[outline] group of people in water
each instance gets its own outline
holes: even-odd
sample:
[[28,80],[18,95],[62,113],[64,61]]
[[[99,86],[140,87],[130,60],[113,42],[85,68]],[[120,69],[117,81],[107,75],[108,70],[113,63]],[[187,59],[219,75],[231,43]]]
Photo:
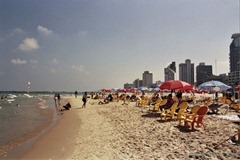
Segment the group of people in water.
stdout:
[[5,100],[9,98],[8,97],[7,95],[2,95],[1,98],[1,100]]

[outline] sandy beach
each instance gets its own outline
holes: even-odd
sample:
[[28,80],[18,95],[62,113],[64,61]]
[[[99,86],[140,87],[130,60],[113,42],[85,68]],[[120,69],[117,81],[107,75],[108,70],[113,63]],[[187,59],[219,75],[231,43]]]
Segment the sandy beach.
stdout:
[[216,159],[240,159],[240,145],[232,142],[229,138],[237,133],[238,124],[231,121],[219,118],[212,115],[206,115],[204,121],[207,126],[206,130],[200,128],[192,132],[186,130],[182,127],[178,127],[178,121],[169,121],[165,122],[161,120],[158,113],[149,113],[147,108],[142,110],[136,106],[135,102],[131,102],[127,105],[122,105],[122,102],[114,102],[102,105],[97,104],[99,100],[89,100],[86,108],[81,108],[82,104],[80,96],[77,99],[68,97],[66,100],[72,104],[72,109],[68,111],[64,111],[61,118],[57,123],[47,134],[42,137],[33,145],[31,150],[19,158],[22,159],[70,159],[74,160],[85,159],[93,160],[98,159],[147,159]]

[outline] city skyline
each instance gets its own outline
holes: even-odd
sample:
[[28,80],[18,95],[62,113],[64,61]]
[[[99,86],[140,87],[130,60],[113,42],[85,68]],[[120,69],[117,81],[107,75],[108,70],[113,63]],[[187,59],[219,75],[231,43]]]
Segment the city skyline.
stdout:
[[[158,1],[154,0],[146,1],[121,1],[107,0],[103,1],[73,0],[66,1],[62,0],[57,1],[43,0],[39,1],[23,0],[0,0],[0,81],[0,91],[27,91],[27,82],[31,82],[30,91],[89,91],[104,88],[121,88],[124,83],[133,81],[137,77],[146,69],[154,73],[153,81],[164,80],[164,68],[174,60],[177,66],[188,58],[195,64],[202,62],[213,66],[213,74],[229,73],[229,46],[232,34],[239,32],[239,1],[215,0],[199,0],[195,1],[187,0]],[[217,66],[214,65],[217,60]]]

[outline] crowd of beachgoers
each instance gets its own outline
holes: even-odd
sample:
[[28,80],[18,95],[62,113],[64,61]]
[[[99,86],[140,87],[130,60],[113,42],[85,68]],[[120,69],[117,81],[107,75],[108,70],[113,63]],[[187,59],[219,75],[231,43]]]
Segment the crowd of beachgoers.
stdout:
[[[89,93],[87,107],[88,110],[81,115],[86,126],[93,126],[88,130],[92,131],[88,138],[92,137],[100,137],[92,139],[92,143],[82,137],[77,137],[76,151],[73,155],[73,159],[83,158],[88,159],[98,158],[101,159],[108,157],[107,159],[200,159],[240,159],[240,144],[239,140],[240,132],[239,123],[240,125],[239,112],[239,100],[232,96],[230,97],[226,94],[208,94],[173,92],[142,92],[138,93],[118,92],[93,92]],[[173,101],[172,107],[165,106],[170,96]],[[94,114],[93,117],[85,117],[88,112],[89,115]],[[171,110],[175,106],[173,114],[171,114]],[[84,152],[78,152],[83,148]],[[95,147],[93,143],[96,143]]]
[[[76,96],[61,96],[62,101],[58,109],[62,117],[58,125],[37,143],[29,153],[24,155],[22,159],[57,159],[61,158],[78,160],[79,159],[135,159],[197,159],[208,159],[212,160],[217,159],[240,159],[240,141],[239,143],[240,129],[239,108],[240,104],[239,99],[227,94],[187,93],[178,91],[174,92],[150,92],[146,91],[136,92],[117,92],[119,91],[105,92],[86,92],[86,106],[83,105],[83,95]],[[51,142],[48,146],[44,144]]]

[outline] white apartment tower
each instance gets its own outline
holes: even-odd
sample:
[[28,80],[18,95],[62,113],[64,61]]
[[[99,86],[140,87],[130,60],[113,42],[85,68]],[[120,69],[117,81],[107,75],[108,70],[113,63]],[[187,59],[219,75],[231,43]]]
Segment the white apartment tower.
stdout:
[[148,71],[144,71],[143,76],[142,74],[143,78],[143,86],[146,87],[151,87],[151,86],[153,83],[153,74]]
[[186,62],[184,63],[179,64],[179,80],[181,80],[189,83],[190,84],[194,85],[194,64],[190,62],[192,61],[189,59],[188,59],[184,61]]

